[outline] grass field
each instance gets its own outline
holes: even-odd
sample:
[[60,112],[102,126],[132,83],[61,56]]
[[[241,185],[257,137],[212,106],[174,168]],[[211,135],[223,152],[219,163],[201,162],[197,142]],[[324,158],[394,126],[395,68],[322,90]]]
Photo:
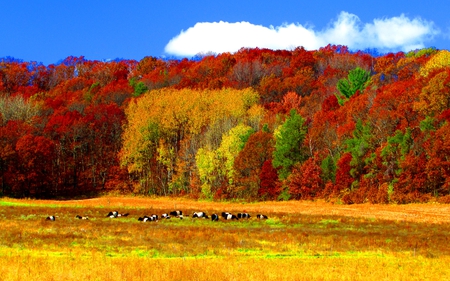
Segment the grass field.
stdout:
[[[247,203],[230,203],[193,201],[185,199],[164,198],[103,197],[94,199],[62,201],[0,199],[0,280],[246,280],[450,280],[450,235],[450,206],[435,204],[392,205],[334,205],[323,202],[304,202],[300,201]],[[182,210],[185,214],[203,210],[209,214],[227,211],[234,213],[248,211],[254,218],[246,220],[213,222],[209,220],[191,218],[162,220],[144,223],[137,220],[139,216],[164,213],[173,210]],[[128,217],[108,219],[105,215],[112,210],[131,213]],[[268,220],[258,220],[254,217],[258,212],[268,215]],[[49,214],[58,216],[55,222],[44,220]],[[76,215],[88,216],[90,220],[77,220]]]

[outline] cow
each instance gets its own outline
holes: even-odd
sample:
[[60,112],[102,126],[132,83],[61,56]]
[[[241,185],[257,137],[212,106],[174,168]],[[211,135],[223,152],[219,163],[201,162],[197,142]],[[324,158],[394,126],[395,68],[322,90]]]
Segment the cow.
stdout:
[[239,219],[247,219],[251,217],[249,213],[238,213],[237,216]]
[[222,217],[227,220],[236,220],[239,218],[235,215],[227,212],[222,212]]
[[76,218],[78,219],[85,220],[89,220],[88,216],[83,216],[77,215]]
[[117,211],[110,211],[107,215],[106,217],[114,218],[117,217],[118,213]]
[[166,213],[165,213],[161,215],[161,218],[166,219],[170,219],[170,215]]
[[50,215],[52,216],[48,216],[46,219],[46,220],[55,221],[57,216]]
[[256,218],[261,219],[267,219],[269,218],[265,215],[261,214],[257,214]]
[[113,218],[121,217],[125,217],[129,215],[129,213],[126,213],[122,214],[116,211],[111,211],[111,213],[110,211],[106,217]]
[[153,214],[150,216],[146,216],[140,217],[139,216],[138,221],[147,222],[154,221],[158,221],[158,215]]
[[151,220],[151,218],[147,216],[143,216],[145,217],[140,217],[139,216],[138,221],[146,222]]
[[209,218],[207,214],[204,212],[194,212],[192,217],[195,218],[204,218],[208,219]]
[[211,220],[214,221],[218,221],[219,220],[219,216],[216,214],[212,214],[211,216]]
[[169,214],[170,216],[179,217],[183,215],[182,211],[177,210],[175,211],[171,211]]

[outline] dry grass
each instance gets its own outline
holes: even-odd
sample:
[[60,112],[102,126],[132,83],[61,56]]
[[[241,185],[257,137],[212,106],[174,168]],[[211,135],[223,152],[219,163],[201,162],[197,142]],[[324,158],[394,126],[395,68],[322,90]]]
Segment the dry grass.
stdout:
[[357,217],[371,218],[387,220],[402,221],[433,223],[450,223],[450,205],[434,204],[381,205],[366,204],[350,205],[337,205],[324,202],[296,201],[278,202],[270,201],[266,202],[250,203],[214,202],[188,200],[180,198],[171,198],[169,197],[152,199],[139,197],[102,197],[93,199],[60,201],[54,200],[27,200],[7,199],[7,201],[12,203],[37,206],[42,205],[47,206],[51,205],[60,206],[91,207],[118,208],[122,207],[127,208],[139,208],[161,210],[171,210],[176,209],[187,210],[192,209],[196,210],[201,209],[206,209],[216,211],[221,211],[225,209],[236,212],[246,210],[249,212],[264,212],[293,213],[309,215],[331,215]]
[[[442,280],[450,276],[450,270],[447,265],[450,261],[449,235],[450,231],[450,214],[448,205],[428,204],[402,205],[333,205],[322,202],[299,202],[227,203],[194,201],[182,199],[164,198],[104,197],[85,200],[61,201],[3,199],[0,203],[0,274],[2,280],[253,280]],[[260,213],[269,214],[269,220],[261,221],[254,219],[233,222],[186,219],[182,220],[174,219],[148,223],[137,222],[137,218],[142,215],[159,214],[179,208],[186,213],[201,211],[221,213],[222,211]],[[129,217],[113,219],[105,218],[106,214],[113,209],[130,213]],[[75,219],[76,214],[89,216],[89,222]],[[58,215],[56,222],[45,221],[47,215]]]

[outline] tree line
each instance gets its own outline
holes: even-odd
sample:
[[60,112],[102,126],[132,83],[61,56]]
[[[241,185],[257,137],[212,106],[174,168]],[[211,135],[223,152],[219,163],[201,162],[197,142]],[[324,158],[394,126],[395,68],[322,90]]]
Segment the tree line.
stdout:
[[450,202],[450,51],[431,48],[399,53],[350,52],[346,46],[329,45],[318,50],[308,51],[300,47],[290,51],[244,48],[233,54],[206,55],[190,59],[165,59],[146,57],[141,60],[90,61],[80,57],[69,57],[57,64],[45,66],[39,63],[7,58],[0,59],[0,193],[4,196],[45,198],[90,195],[106,192],[113,192],[215,199],[276,200],[304,199],[311,200],[320,198],[345,203],[404,203],[433,201]]

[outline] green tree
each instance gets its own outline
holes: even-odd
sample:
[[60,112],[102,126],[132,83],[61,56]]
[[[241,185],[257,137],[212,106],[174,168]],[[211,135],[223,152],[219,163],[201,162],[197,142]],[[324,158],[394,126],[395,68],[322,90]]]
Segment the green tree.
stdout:
[[337,87],[341,95],[336,94],[338,101],[341,106],[355,94],[358,90],[361,91],[365,89],[370,78],[370,72],[363,69],[357,66],[354,70],[349,71],[348,78],[340,79],[337,84]]
[[273,164],[274,168],[278,168],[278,175],[281,180],[283,180],[287,178],[291,172],[293,166],[305,160],[306,158],[305,154],[302,148],[302,144],[307,132],[307,128],[304,123],[305,121],[295,110],[291,110],[290,115],[282,125],[278,127],[274,134],[275,136],[275,149],[273,153]]
[[139,96],[147,91],[148,91],[148,87],[141,81],[137,82],[136,80],[137,79],[133,77],[129,82],[132,87],[133,87],[134,91],[133,95],[134,97],[138,97]]
[[362,121],[359,119],[356,124],[356,128],[353,132],[353,138],[346,140],[346,146],[347,146],[345,151],[351,153],[352,158],[350,164],[351,168],[350,173],[354,179],[358,180],[360,176],[364,174],[364,168],[369,160],[370,162],[372,157],[367,157],[367,153],[371,150],[371,142],[372,138],[371,127],[368,123],[364,125]]
[[336,160],[330,155],[327,156],[327,157],[323,159],[321,163],[322,175],[322,179],[325,183],[330,181],[334,183],[335,183],[336,173],[337,166],[336,165]]
[[387,145],[381,150],[381,156],[383,160],[383,165],[386,169],[384,173],[386,178],[387,175],[390,180],[395,180],[400,175],[402,171],[401,167],[401,163],[405,160],[406,156],[409,152],[413,141],[411,134],[411,129],[407,128],[404,134],[401,130],[397,130],[394,136],[388,137],[387,141]]

